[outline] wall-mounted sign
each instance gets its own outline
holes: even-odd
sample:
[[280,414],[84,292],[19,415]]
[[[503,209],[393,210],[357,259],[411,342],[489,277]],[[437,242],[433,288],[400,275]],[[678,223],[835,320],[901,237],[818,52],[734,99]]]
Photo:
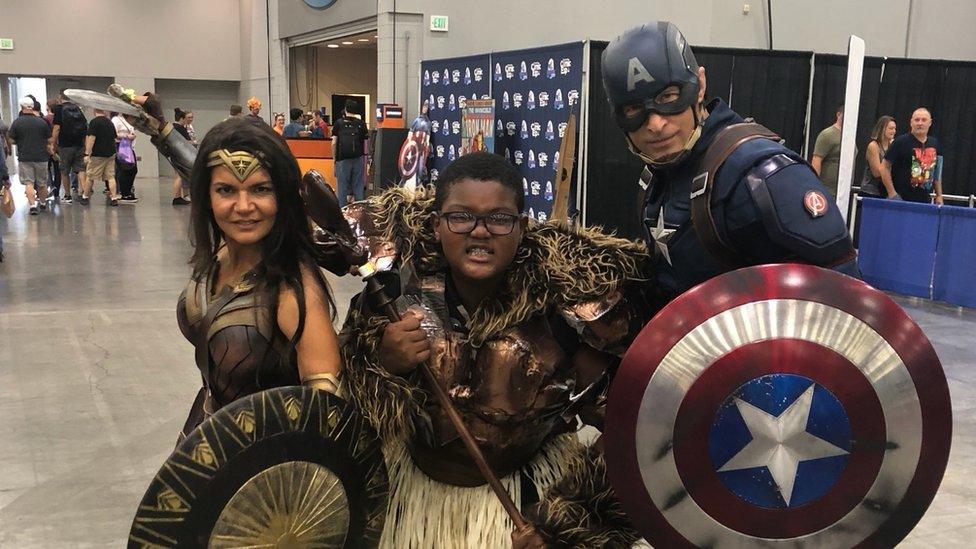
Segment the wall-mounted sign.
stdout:
[[334,4],[338,0],[303,0],[307,5],[313,8],[320,9],[324,9],[329,7]]
[[9,38],[0,38],[0,50],[14,50],[14,44],[13,39]]
[[449,17],[445,15],[430,15],[430,30],[440,32],[447,32],[449,24]]

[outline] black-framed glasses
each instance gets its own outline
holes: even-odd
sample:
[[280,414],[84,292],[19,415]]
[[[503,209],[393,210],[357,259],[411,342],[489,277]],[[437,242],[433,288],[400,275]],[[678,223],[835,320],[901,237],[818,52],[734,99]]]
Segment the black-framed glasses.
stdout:
[[511,234],[520,216],[512,214],[497,212],[484,215],[477,215],[467,212],[441,212],[439,216],[445,219],[449,230],[457,234],[467,234],[472,232],[479,222],[483,223],[487,231],[492,235],[501,236]]

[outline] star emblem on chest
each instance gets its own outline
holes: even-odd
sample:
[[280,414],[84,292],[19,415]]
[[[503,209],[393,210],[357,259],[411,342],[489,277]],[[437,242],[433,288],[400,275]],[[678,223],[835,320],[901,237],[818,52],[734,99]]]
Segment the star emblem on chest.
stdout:
[[656,227],[650,229],[651,236],[654,241],[656,249],[656,253],[661,254],[670,266],[672,263],[668,246],[670,240],[673,236],[676,230],[665,227],[663,211],[658,216]]

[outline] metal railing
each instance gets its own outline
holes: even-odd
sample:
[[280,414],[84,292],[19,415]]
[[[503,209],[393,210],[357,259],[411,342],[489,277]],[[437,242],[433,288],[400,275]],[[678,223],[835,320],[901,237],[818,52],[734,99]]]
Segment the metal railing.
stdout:
[[[851,193],[852,197],[848,218],[848,230],[852,237],[854,236],[854,231],[858,210],[856,207],[856,202],[861,201],[860,186],[851,186]],[[959,195],[943,194],[944,203],[953,202],[965,203],[970,208],[976,207],[976,195],[972,194],[967,196],[963,195]],[[930,203],[934,202],[935,193],[930,193]]]

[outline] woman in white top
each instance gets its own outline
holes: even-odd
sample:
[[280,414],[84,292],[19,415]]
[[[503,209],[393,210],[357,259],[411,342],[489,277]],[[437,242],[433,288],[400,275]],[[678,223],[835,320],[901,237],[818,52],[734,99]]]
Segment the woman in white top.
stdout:
[[137,136],[135,128],[119,114],[113,112],[112,120],[117,133],[116,176],[118,183],[118,188],[121,195],[120,202],[126,204],[133,204],[139,201],[134,193],[134,181],[138,170],[136,157],[132,145]]

